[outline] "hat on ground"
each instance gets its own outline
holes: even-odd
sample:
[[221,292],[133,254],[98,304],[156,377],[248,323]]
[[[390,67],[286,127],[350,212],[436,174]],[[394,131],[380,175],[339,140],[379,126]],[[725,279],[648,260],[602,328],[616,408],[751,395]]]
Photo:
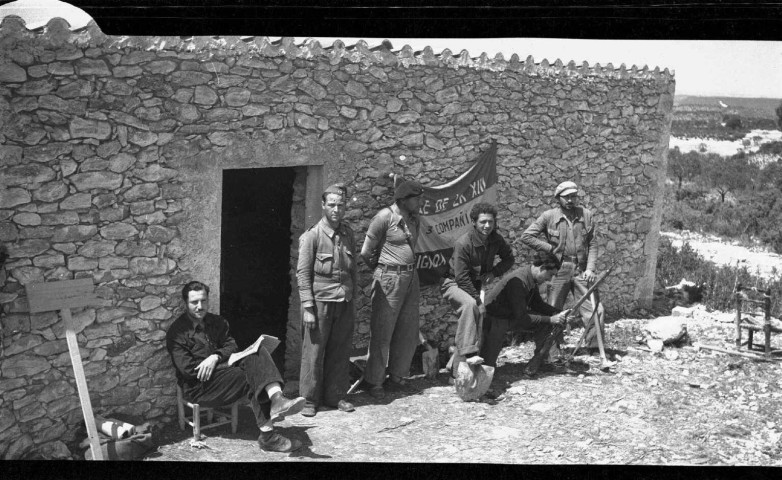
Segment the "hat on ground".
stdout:
[[418,182],[412,181],[404,181],[398,185],[395,190],[394,197],[395,200],[405,199],[406,198],[419,196],[423,194],[423,188]]
[[325,189],[323,193],[324,195],[331,194],[335,194],[345,196],[347,196],[347,189],[345,185],[341,183],[337,183],[329,186]]
[[566,181],[561,183],[556,187],[555,192],[555,197],[570,195],[570,194],[577,193],[578,189],[576,184],[571,181]]

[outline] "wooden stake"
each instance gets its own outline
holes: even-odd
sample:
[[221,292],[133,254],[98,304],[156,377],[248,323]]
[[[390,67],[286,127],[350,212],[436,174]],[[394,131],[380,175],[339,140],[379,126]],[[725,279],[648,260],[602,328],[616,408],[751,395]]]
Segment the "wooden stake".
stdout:
[[71,315],[70,308],[65,308],[59,311],[65,323],[65,329],[66,337],[78,392],[89,439],[93,460],[104,460],[100,444],[94,416],[88,390],[73,322]]

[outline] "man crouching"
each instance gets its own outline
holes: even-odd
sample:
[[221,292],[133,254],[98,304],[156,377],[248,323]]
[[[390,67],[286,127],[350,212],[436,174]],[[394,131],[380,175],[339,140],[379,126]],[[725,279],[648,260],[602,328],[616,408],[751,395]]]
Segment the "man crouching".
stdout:
[[183,286],[182,296],[186,304],[186,311],[172,323],[166,335],[166,344],[174,365],[178,382],[186,399],[208,407],[217,407],[233,403],[242,398],[248,398],[260,432],[258,443],[262,450],[274,452],[291,452],[301,448],[301,442],[289,439],[273,431],[273,422],[301,411],[305,403],[305,398],[287,399],[282,394],[282,379],[268,351],[264,347],[259,348],[257,354],[249,355],[231,366],[227,364],[229,356],[237,350],[237,344],[230,334],[228,322],[221,316],[208,313],[209,287],[200,282],[192,281]]
[[506,279],[495,287],[499,292],[495,298],[492,294],[486,295],[488,319],[484,323],[484,342],[480,353],[487,365],[496,366],[496,361],[502,348],[506,332],[531,331],[535,345],[534,354],[524,371],[525,375],[535,376],[541,364],[548,358],[550,345],[546,349],[545,340],[551,335],[554,326],[563,326],[571,310],[563,311],[543,301],[538,289],[558,273],[560,262],[552,253],[536,252],[531,265],[523,265],[509,274]]

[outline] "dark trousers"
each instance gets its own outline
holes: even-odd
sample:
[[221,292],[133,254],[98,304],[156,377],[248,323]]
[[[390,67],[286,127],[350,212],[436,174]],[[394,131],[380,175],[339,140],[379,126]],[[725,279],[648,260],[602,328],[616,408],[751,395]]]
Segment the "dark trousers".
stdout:
[[[487,306],[487,317],[483,323],[483,341],[480,355],[484,360],[484,364],[491,366],[496,366],[496,361],[504,344],[505,336],[508,331],[517,333],[531,330],[535,344],[535,355],[539,354],[547,336],[551,333],[552,325],[547,323],[532,323],[530,316],[539,314],[527,310],[525,303],[526,299],[516,294],[519,288],[514,288],[513,282],[521,282],[514,278],[509,281],[495,300]],[[527,315],[523,315],[526,310]]]
[[311,328],[303,327],[302,353],[299,388],[300,393],[310,405],[317,406],[321,405],[334,406],[345,396],[349,383],[349,365],[355,314],[353,301],[347,302],[325,302],[315,301],[317,321],[316,326]]
[[275,382],[283,386],[281,377],[270,355],[266,349],[260,348],[257,355],[250,355],[232,366],[225,364],[220,365],[212,374],[211,378],[205,382],[197,382],[191,385],[185,384],[183,390],[185,398],[207,407],[218,407],[233,403],[243,398],[248,398],[259,428],[267,422],[270,416],[270,401],[265,390],[266,386]]

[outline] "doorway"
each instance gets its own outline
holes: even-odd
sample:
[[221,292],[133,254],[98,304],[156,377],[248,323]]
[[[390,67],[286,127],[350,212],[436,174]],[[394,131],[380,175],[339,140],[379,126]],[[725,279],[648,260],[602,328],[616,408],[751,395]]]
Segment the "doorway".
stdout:
[[230,330],[240,349],[246,348],[262,334],[274,335],[282,342],[271,355],[278,368],[282,372],[285,355],[286,331],[291,284],[290,270],[291,228],[291,214],[295,168],[253,168],[223,170],[220,285],[220,312],[229,322]]

